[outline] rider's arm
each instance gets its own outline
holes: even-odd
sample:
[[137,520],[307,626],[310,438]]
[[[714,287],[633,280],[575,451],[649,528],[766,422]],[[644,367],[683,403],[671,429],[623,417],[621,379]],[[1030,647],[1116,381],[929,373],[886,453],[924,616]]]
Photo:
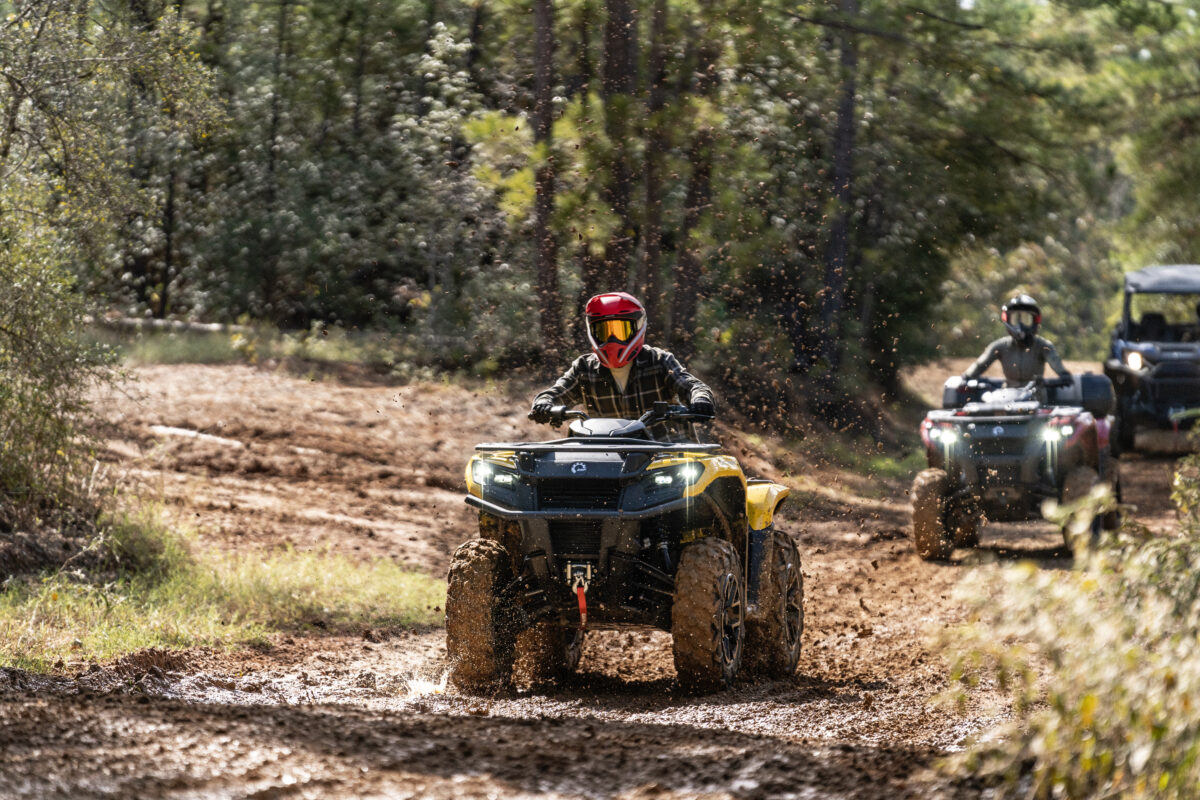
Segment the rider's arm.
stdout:
[[715,410],[715,404],[712,391],[706,384],[687,371],[673,354],[664,352],[663,363],[666,369],[667,380],[672,384],[679,399],[686,404],[706,403]]
[[1047,340],[1045,343],[1044,355],[1045,361],[1060,377],[1070,377],[1071,373],[1065,366],[1054,345]]
[[963,373],[962,377],[969,380],[980,376],[999,356],[999,345],[1002,340],[991,342],[978,359]]
[[581,387],[580,373],[585,368],[583,363],[587,356],[581,356],[558,378],[552,386],[538,393],[534,398],[533,405],[537,406],[541,400],[549,400],[551,405],[558,405],[573,406],[583,402],[583,395]]

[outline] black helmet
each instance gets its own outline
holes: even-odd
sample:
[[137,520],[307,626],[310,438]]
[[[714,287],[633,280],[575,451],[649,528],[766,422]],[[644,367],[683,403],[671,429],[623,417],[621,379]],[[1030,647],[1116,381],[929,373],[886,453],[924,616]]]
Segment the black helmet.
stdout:
[[1015,341],[1024,344],[1030,344],[1037,332],[1041,319],[1040,310],[1035,300],[1027,294],[1022,294],[1011,297],[1001,308],[1001,320]]

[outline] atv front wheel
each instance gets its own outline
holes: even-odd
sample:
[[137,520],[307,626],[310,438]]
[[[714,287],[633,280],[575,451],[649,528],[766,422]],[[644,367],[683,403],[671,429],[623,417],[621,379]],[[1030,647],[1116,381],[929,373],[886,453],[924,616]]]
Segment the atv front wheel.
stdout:
[[946,527],[953,541],[954,547],[967,548],[976,547],[979,543],[979,533],[985,521],[983,511],[978,501],[973,496],[951,498],[947,501],[946,518]]
[[511,680],[515,640],[511,607],[501,594],[512,579],[509,555],[497,541],[474,539],[462,544],[454,553],[449,570],[446,603],[446,631],[447,653],[450,664],[449,680],[451,684],[465,690],[483,690],[502,687]]
[[731,543],[710,536],[689,544],[682,552],[676,574],[672,616],[673,651],[675,667],[681,684],[690,690],[711,690],[730,686],[741,666],[744,642],[744,590],[740,560]]
[[923,471],[916,477],[911,491],[913,510],[913,539],[917,554],[924,560],[943,560],[951,555],[955,543],[947,529],[946,520],[947,497],[950,485],[949,477],[943,469],[930,468]]
[[803,627],[803,582],[799,552],[793,540],[784,532],[772,529],[768,534],[762,566],[758,578],[757,609],[746,617],[745,667],[751,674],[774,678],[788,678],[794,672],[800,656]]
[[541,623],[521,633],[517,639],[517,671],[535,682],[559,680],[574,672],[581,659],[584,634],[582,630],[549,623]]

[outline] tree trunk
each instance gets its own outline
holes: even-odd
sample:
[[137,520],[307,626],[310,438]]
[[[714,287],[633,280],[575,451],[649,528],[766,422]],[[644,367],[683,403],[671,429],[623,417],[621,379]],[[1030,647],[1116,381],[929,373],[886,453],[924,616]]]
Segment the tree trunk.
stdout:
[[[822,333],[821,357],[827,368],[824,389],[834,392],[841,364],[842,340],[846,334],[844,309],[847,280],[850,219],[853,212],[852,173],[856,124],[855,120],[856,106],[855,102],[858,52],[856,35],[851,31],[846,29],[840,33],[841,51],[842,91],[837,113],[833,144],[832,165],[833,192],[836,207],[831,225],[825,261],[825,286],[821,301],[820,317]],[[849,23],[858,15],[857,0],[839,0],[842,18]]]
[[535,104],[533,126],[535,149],[540,162],[535,174],[535,217],[534,221],[535,257],[541,330],[547,369],[559,368],[564,349],[557,267],[557,242],[550,224],[555,202],[555,171],[553,153],[553,91],[554,87],[553,38],[554,9],[552,0],[534,0],[535,28]]
[[664,330],[665,310],[663,306],[660,266],[662,245],[663,187],[661,172],[669,142],[663,113],[666,97],[665,43],[668,11],[667,0],[655,0],[652,13],[650,48],[648,63],[649,85],[647,104],[648,128],[646,136],[644,164],[644,217],[641,256],[634,285],[647,309],[648,323],[653,330]]
[[[282,123],[285,73],[289,47],[289,20],[290,0],[281,0],[278,13],[276,50],[273,57],[271,111],[267,139],[268,150],[267,171],[268,176],[265,188],[266,209],[268,213],[274,212],[278,195],[277,154]],[[277,290],[280,236],[272,223],[265,244],[259,283],[264,313],[276,315],[279,310],[274,307]]]
[[605,105],[605,126],[611,149],[610,177],[603,195],[618,223],[606,246],[602,279],[605,291],[625,290],[628,280],[628,270],[634,235],[634,225],[631,217],[632,169],[629,138],[636,65],[636,16],[630,0],[608,0],[604,42],[604,61],[602,82]]
[[689,357],[695,352],[695,314],[698,303],[703,267],[692,238],[711,202],[711,176],[713,160],[714,133],[711,128],[706,127],[698,131],[689,152],[689,161],[693,166],[685,203],[685,212],[680,235],[681,248],[674,272],[671,323],[675,353],[683,360]]
[[361,136],[361,130],[362,110],[368,46],[368,27],[370,22],[371,4],[362,4],[355,62],[354,85],[354,102],[352,122],[352,132],[356,142]]

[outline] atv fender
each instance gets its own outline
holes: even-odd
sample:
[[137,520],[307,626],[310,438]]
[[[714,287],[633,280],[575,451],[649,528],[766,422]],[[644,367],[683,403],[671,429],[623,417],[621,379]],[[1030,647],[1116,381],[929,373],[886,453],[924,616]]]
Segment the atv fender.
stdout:
[[772,530],[774,514],[790,494],[790,490],[786,487],[767,481],[748,483],[746,495],[747,499],[747,515],[750,529],[746,557],[748,574],[747,601],[750,606],[756,606],[758,602],[758,592],[759,576],[766,551],[766,546]]
[[746,493],[747,515],[751,531],[761,531],[771,527],[774,515],[791,491],[786,487],[769,481],[748,483]]

